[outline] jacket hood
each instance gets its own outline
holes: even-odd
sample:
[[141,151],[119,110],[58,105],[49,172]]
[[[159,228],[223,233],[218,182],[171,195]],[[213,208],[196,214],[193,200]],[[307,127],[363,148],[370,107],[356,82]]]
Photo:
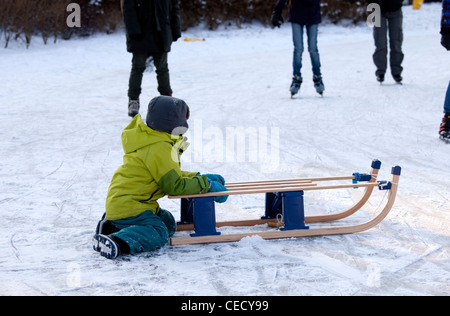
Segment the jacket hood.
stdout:
[[155,143],[162,142],[168,142],[173,145],[180,140],[180,137],[176,137],[164,132],[154,130],[150,128],[143,122],[140,114],[138,114],[132,121],[124,130],[121,137],[122,141],[122,145],[125,153],[128,154],[133,152],[139,149],[150,145]]
[[169,134],[172,134],[177,136],[182,135],[188,130],[188,125],[187,120],[189,111],[187,105],[183,100],[167,96],[158,96],[150,101],[148,108],[146,123],[152,129],[165,132]]

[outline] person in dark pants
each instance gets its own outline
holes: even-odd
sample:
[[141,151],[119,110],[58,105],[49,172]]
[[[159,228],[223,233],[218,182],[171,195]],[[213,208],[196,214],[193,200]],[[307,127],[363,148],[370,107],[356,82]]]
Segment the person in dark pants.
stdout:
[[397,83],[401,83],[403,79],[402,74],[403,69],[402,64],[404,57],[402,50],[403,38],[403,17],[402,8],[403,0],[369,0],[368,3],[376,3],[380,5],[381,11],[381,25],[378,27],[374,27],[374,39],[376,48],[373,56],[373,60],[377,69],[376,74],[377,79],[381,84],[384,80],[388,62],[388,32],[389,34],[390,58],[389,57],[390,63],[391,73],[394,79]]
[[141,86],[147,59],[152,55],[156,70],[158,85],[158,90],[161,95],[171,96],[173,92],[171,88],[168,64],[168,53],[170,52],[172,43],[181,37],[180,15],[179,0],[122,0],[122,8],[124,21],[126,29],[127,43],[127,51],[133,54],[128,93],[129,100],[128,109],[128,115],[132,117],[136,116],[139,112],[140,107],[139,98],[141,91]]

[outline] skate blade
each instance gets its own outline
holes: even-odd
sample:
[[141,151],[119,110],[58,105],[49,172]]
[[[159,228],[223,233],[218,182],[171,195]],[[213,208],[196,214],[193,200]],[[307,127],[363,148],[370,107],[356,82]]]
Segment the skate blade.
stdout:
[[450,144],[450,138],[445,138],[447,137],[440,136],[440,139],[447,144]]

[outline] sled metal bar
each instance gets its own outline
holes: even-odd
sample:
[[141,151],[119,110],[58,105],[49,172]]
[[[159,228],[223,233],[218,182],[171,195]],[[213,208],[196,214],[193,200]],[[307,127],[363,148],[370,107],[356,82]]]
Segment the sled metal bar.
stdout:
[[[225,191],[209,193],[191,195],[179,196],[168,196],[169,199],[192,198],[210,197],[221,196],[237,195],[248,194],[269,193],[274,192],[274,187],[263,189],[236,190]],[[284,188],[279,192],[311,191],[312,190],[320,190],[339,189],[354,188],[356,184],[346,184],[342,185],[316,186],[304,186],[290,187]],[[357,188],[372,187],[378,187],[380,184],[376,182],[371,183],[357,184]]]
[[336,235],[352,234],[366,231],[376,226],[384,220],[391,210],[395,202],[398,189],[398,185],[400,177],[401,168],[397,166],[392,169],[391,185],[392,184],[386,204],[381,212],[371,220],[360,225],[337,227],[324,228],[305,230],[272,231],[270,232],[261,232],[242,234],[236,234],[216,236],[193,237],[183,238],[172,238],[170,242],[172,246],[180,245],[213,243],[234,242],[239,241],[245,237],[258,236],[264,239],[273,239],[294,238],[315,236]]

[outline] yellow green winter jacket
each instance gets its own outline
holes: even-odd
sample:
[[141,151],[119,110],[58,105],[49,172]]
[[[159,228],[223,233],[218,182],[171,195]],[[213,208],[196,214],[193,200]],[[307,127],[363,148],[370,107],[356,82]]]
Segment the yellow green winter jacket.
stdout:
[[199,172],[185,172],[180,169],[180,155],[186,147],[186,138],[151,129],[142,121],[141,116],[137,115],[130,124],[122,133],[122,143],[125,154],[123,160],[123,165],[115,172],[110,185],[106,201],[106,219],[112,221],[136,216],[148,210],[156,214],[160,211],[157,200],[166,195],[185,195],[203,193],[208,191],[208,181],[206,176],[196,176]]

